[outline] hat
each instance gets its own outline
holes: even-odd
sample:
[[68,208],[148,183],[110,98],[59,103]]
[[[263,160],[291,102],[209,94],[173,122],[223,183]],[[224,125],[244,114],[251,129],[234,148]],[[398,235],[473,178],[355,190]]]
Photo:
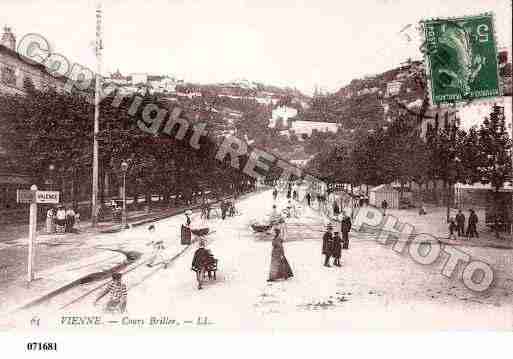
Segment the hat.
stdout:
[[185,215],[192,215],[192,210],[188,209],[190,210],[186,210],[185,212]]

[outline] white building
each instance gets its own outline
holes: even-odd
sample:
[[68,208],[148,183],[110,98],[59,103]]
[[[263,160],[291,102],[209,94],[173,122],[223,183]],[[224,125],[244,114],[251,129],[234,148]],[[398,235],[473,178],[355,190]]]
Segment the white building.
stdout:
[[176,93],[176,88],[178,84],[183,84],[183,80],[177,80],[174,78],[166,76],[148,76],[148,81],[154,90],[155,92],[168,93]]
[[402,82],[398,81],[392,81],[387,83],[386,92],[385,97],[395,96],[395,95],[399,94],[402,84]]
[[277,118],[281,118],[283,121],[283,126],[287,127],[288,121],[288,119],[297,116],[298,111],[294,108],[286,106],[280,106],[272,111],[272,117],[269,121],[269,123],[268,127],[273,128],[275,127]]
[[334,133],[337,132],[341,125],[337,123],[324,122],[304,121],[294,121],[291,128],[299,138],[304,134],[310,137],[314,129],[319,132],[330,132]]
[[146,84],[148,81],[148,74],[146,73],[132,73],[131,76],[132,84]]

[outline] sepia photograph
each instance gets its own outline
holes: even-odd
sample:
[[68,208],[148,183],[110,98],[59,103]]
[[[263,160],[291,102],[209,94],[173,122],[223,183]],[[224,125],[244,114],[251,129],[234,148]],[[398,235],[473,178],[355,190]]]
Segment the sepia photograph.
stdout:
[[90,332],[105,340],[124,335],[127,351],[140,333],[156,333],[172,340],[187,332],[210,336],[219,333],[407,333],[509,332],[513,331],[513,227],[512,4],[511,0],[445,1],[366,0],[356,1],[298,0],[2,0],[0,7],[0,344],[12,335],[23,341],[12,353],[58,352],[65,346],[65,339],[37,339],[40,334],[65,333],[78,338]]

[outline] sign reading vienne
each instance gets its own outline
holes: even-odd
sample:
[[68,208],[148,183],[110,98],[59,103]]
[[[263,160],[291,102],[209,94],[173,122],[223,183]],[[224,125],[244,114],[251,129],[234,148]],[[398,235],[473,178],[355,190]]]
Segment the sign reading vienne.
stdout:
[[36,202],[42,204],[55,204],[59,203],[59,192],[57,191],[37,191],[36,194]]
[[499,83],[497,51],[495,37],[494,23],[492,14],[488,14],[458,18],[429,20],[423,21],[426,43],[426,50],[428,77],[430,88],[432,105],[445,104],[484,98],[500,96],[500,87]]

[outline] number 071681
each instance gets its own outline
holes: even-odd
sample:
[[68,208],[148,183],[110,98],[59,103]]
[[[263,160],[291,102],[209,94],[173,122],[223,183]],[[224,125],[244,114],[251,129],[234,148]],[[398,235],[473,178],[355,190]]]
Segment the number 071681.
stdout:
[[57,343],[53,342],[44,342],[46,343],[38,342],[30,342],[26,344],[26,349],[30,351],[57,351]]

